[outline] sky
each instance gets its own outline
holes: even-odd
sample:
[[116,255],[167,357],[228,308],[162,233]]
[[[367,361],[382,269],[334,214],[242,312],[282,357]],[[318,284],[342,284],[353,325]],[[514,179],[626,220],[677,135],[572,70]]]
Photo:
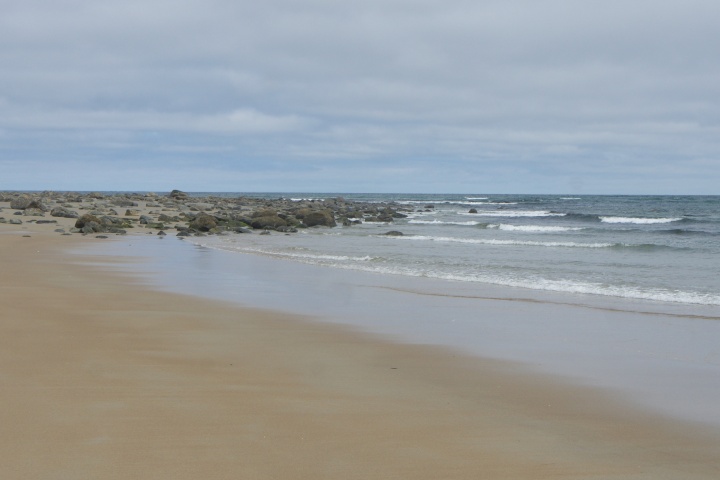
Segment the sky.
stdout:
[[654,194],[720,194],[720,3],[716,0],[362,0],[353,2],[338,0],[0,0],[0,190],[72,190],[195,191]]

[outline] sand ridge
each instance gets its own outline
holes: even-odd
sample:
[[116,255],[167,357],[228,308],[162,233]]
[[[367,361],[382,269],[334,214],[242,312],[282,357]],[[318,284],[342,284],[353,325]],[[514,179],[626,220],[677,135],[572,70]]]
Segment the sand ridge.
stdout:
[[[127,277],[102,268],[78,265],[79,259],[64,252],[96,239],[78,236],[65,237],[26,225],[24,232],[0,234],[0,254],[3,270],[0,282],[0,421],[3,426],[0,449],[3,479],[108,478],[213,478],[282,479],[339,478],[486,479],[610,478],[614,479],[717,478],[720,473],[720,436],[696,426],[646,415],[622,405],[598,391],[566,385],[504,363],[466,357],[442,348],[394,344],[373,336],[278,313],[241,308],[192,297],[149,291]],[[0,225],[1,233],[15,231],[8,225]]]

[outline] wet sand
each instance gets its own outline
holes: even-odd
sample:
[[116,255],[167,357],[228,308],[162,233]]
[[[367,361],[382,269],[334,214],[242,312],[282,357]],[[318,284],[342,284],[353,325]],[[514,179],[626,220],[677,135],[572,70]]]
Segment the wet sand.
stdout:
[[[78,256],[64,253],[98,239],[36,232],[28,225],[25,237],[17,233],[0,234],[1,279],[0,284],[0,423],[0,462],[5,479],[219,478],[369,478],[608,479],[717,478],[720,474],[720,435],[712,429],[648,414],[616,400],[599,390],[570,385],[546,376],[529,373],[519,365],[470,357],[445,348],[397,344],[347,328],[314,321],[310,318],[243,308],[223,302],[150,290],[131,275],[114,270],[108,263],[126,261],[121,258],[84,258],[107,266],[80,266]],[[4,224],[1,232],[14,231]]]

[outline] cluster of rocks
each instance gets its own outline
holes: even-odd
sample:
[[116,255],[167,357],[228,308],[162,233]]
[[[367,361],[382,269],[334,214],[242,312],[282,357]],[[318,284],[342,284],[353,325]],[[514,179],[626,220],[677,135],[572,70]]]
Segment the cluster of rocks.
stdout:
[[[174,190],[168,194],[160,195],[153,193],[136,194],[128,193],[104,194],[99,192],[83,193],[44,192],[40,193],[0,192],[0,205],[8,204],[14,218],[6,219],[0,207],[0,223],[23,223],[22,217],[32,217],[24,221],[39,223],[58,223],[59,219],[72,219],[67,232],[61,229],[63,233],[97,234],[102,233],[125,234],[130,229],[148,228],[164,235],[166,230],[175,229],[178,236],[238,233],[248,233],[253,231],[293,233],[303,228],[349,226],[366,222],[390,222],[407,216],[407,207],[392,203],[375,203],[348,201],[340,197],[320,200],[293,200],[285,198],[271,199],[248,196],[231,197],[209,196],[193,196],[178,190]],[[48,217],[54,217],[58,220],[43,220]]]

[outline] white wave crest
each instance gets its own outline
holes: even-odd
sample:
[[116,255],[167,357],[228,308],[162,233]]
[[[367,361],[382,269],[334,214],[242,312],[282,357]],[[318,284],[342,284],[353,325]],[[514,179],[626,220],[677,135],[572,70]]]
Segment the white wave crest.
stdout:
[[443,237],[416,235],[410,235],[406,236],[394,236],[392,237],[380,236],[384,238],[390,238],[399,240],[418,241],[428,241],[469,244],[504,246],[506,245],[517,246],[563,247],[572,248],[607,248],[616,246],[619,244],[609,243],[588,243],[566,242],[552,242],[530,241],[503,240],[493,239],[474,239],[451,237]]
[[478,213],[456,212],[460,215],[471,215],[493,217],[541,217],[564,216],[567,214],[563,213],[557,213],[546,211],[534,211],[512,210],[495,210],[493,211],[479,211]]
[[461,222],[451,222],[436,220],[411,220],[407,222],[410,224],[439,225],[450,225],[469,226],[473,226],[478,225],[482,222],[473,221]]
[[660,224],[669,223],[682,220],[682,218],[649,218],[627,217],[622,217],[602,216],[598,218],[600,218],[601,222],[607,223],[628,224]]
[[530,232],[534,233],[535,232],[563,232],[584,230],[580,227],[571,227],[549,226],[524,225],[496,224],[489,224],[487,228],[507,231]]

